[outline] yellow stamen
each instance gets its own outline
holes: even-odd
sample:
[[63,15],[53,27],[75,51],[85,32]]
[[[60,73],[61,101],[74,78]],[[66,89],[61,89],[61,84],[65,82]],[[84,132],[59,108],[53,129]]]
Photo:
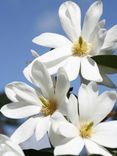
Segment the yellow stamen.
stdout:
[[80,128],[80,136],[84,138],[90,138],[92,134],[92,132],[93,122],[89,122],[89,123],[82,124]]
[[89,52],[91,49],[91,44],[87,43],[82,37],[79,37],[78,41],[76,41],[73,43],[72,52],[73,50],[73,55],[83,57],[81,56],[86,56]]
[[40,99],[42,103],[42,107],[41,111],[44,115],[45,116],[51,115],[56,111],[57,107],[57,102],[54,100],[48,100],[42,96],[43,97],[39,97],[39,99]]

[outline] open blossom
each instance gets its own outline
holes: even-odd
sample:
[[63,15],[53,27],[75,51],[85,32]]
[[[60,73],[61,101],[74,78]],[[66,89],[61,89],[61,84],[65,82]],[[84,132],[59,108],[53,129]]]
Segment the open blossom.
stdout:
[[102,2],[101,0],[98,0],[91,5],[86,14],[84,20],[82,30],[81,32],[81,12],[79,6],[75,3],[71,1],[67,1],[63,3],[60,7],[59,12],[60,21],[63,28],[68,37],[68,38],[65,37],[61,35],[54,33],[44,33],[39,36],[35,37],[33,40],[33,42],[39,45],[45,46],[47,47],[54,48],[54,50],[52,50],[46,53],[39,57],[37,58],[41,61],[44,62],[47,67],[50,74],[52,74],[56,73],[58,68],[62,66],[66,71],[68,75],[70,80],[72,80],[76,79],[80,71],[83,77],[87,80],[92,80],[97,82],[101,82],[102,81],[102,77],[99,71],[97,64],[91,57],[97,55],[112,54],[115,49],[117,48],[116,38],[117,27],[116,25],[106,32],[104,28],[105,20],[99,21],[103,11]]
[[[64,115],[67,106],[68,100],[66,96],[70,86],[67,75],[66,74],[62,68],[58,70],[57,79],[55,83],[54,84],[51,77],[42,63],[38,61],[37,61],[33,64],[32,69],[31,77],[32,83],[36,85],[36,89],[34,89],[26,84],[21,82],[13,82],[7,85],[5,89],[7,96],[14,102],[9,104],[5,105],[1,108],[1,112],[7,117],[16,119],[21,118],[30,117],[13,133],[14,134],[10,137],[19,144],[24,142],[27,140],[35,133],[36,139],[37,141],[43,138],[49,129],[50,124],[51,122],[51,118],[58,112],[56,111],[61,111]],[[48,147],[48,140],[44,145],[44,147]]]
[[24,156],[24,154],[19,145],[16,145],[16,143],[14,143],[11,139],[4,135],[0,134],[0,156]]
[[82,150],[84,146],[89,154],[99,154],[105,156],[111,156],[111,154],[103,147],[112,148],[117,148],[117,121],[110,121],[102,122],[110,112],[113,108],[117,98],[117,93],[114,91],[109,91],[105,92],[98,96],[98,92],[96,84],[92,82],[87,85],[82,84],[79,90],[78,97],[78,101],[77,98],[73,95],[71,95],[70,98],[71,105],[69,105],[67,119],[68,117],[68,121],[65,119],[61,119],[61,114],[59,120],[53,120],[52,129],[53,133],[48,134],[50,135],[51,142],[55,147],[54,154],[57,155],[79,155]]

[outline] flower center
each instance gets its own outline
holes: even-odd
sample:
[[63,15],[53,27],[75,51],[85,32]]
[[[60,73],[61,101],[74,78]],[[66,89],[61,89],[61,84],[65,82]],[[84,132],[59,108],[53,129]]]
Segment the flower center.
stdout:
[[45,116],[51,115],[56,111],[57,107],[57,102],[54,100],[48,100],[42,96],[43,97],[39,97],[39,99],[40,99],[42,103],[42,107],[41,111],[44,115]]
[[89,123],[82,124],[80,128],[80,136],[83,138],[90,138],[92,134],[92,132],[93,122],[89,122]]
[[79,37],[79,39],[73,43],[72,49],[73,53],[73,55],[77,56],[82,57],[87,55],[91,49],[91,44],[86,42],[82,37]]

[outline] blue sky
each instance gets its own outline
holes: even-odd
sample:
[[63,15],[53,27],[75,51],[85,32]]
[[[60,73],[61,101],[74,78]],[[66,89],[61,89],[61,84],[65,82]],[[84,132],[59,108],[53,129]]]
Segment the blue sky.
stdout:
[[[14,81],[23,81],[27,82],[22,73],[22,71],[26,65],[28,61],[30,61],[33,59],[30,52],[30,49],[35,49],[41,54],[48,50],[47,49],[40,46],[35,45],[32,43],[32,39],[36,36],[44,32],[53,32],[57,33],[64,34],[64,33],[61,27],[58,16],[58,9],[60,5],[65,0],[0,0],[0,91],[3,91],[6,84],[11,82]],[[110,28],[117,23],[117,1],[115,0],[103,0],[104,8],[104,12],[102,18],[106,18],[106,28]],[[92,2],[96,1],[94,0],[74,0],[74,2],[77,2],[81,8],[82,12],[82,16],[83,18],[86,11]],[[117,80],[116,80],[115,76],[112,77],[116,84],[117,84]]]

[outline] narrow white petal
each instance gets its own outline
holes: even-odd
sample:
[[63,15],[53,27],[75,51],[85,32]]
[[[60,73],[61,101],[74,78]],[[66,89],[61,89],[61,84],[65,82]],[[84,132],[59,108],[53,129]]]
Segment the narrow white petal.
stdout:
[[10,100],[14,102],[18,102],[20,100],[17,99],[16,94],[13,89],[13,85],[11,84],[7,84],[5,87],[5,93]]
[[99,82],[103,81],[102,80],[102,78],[99,71],[98,67],[96,63],[92,58],[88,57],[85,57],[81,59],[81,73],[84,78],[88,80]]
[[24,156],[24,154],[22,150],[19,145],[15,144],[11,139],[4,135],[0,134],[0,155],[3,156]]
[[105,48],[111,47],[112,45],[116,44],[117,46],[117,36],[116,38],[117,30],[117,25],[114,25],[112,28],[107,31],[107,33],[104,44],[102,48],[102,49]]
[[[116,50],[117,48],[117,25],[114,25],[112,28],[107,31],[107,33],[102,49],[103,52],[104,50],[106,55],[107,54],[108,54],[108,53],[108,51],[111,51],[112,52]],[[107,53],[106,53],[106,52],[107,50]]]
[[80,59],[81,58],[72,56],[68,58],[65,63],[63,67],[65,70],[67,74],[70,81],[74,80],[78,77],[80,66]]
[[52,48],[55,48],[65,46],[71,44],[71,42],[65,37],[61,35],[54,33],[44,33],[36,37],[32,40],[32,42],[37,44],[40,45]]
[[103,11],[102,1],[100,0],[98,0],[92,4],[88,10],[85,16],[83,25],[82,36],[88,41],[92,32],[93,32],[98,23]]
[[104,29],[105,24],[105,20],[100,20],[102,21],[99,21],[94,30],[91,34],[89,38],[89,43],[93,43],[95,39],[95,38],[100,30],[103,29]]
[[31,72],[32,78],[33,83],[38,87],[40,88],[43,93],[44,96],[48,98],[51,96],[53,96],[54,92],[54,90],[53,83],[51,77],[48,72],[45,66],[43,65],[45,64],[43,64],[37,60],[35,61],[34,62],[32,66]]
[[65,2],[60,6],[59,11],[59,15],[61,23],[62,26],[64,30],[70,39],[73,41],[78,39],[81,33],[81,12],[79,6],[75,3],[71,1],[66,1],[68,2]]
[[15,132],[12,134],[11,139],[18,144],[19,144],[25,141],[30,138],[33,134],[35,129],[38,122],[38,118],[29,118],[28,120],[24,122],[21,126],[17,128]]
[[104,28],[105,26],[106,20],[104,19],[100,21],[99,21],[98,25],[100,28]]
[[24,68],[23,73],[25,77],[28,81],[32,83],[31,77],[31,73],[32,63],[29,64],[29,65]]
[[36,92],[33,88],[26,84],[22,82],[13,82],[9,84],[8,84],[5,89],[7,95],[8,94],[10,96],[10,91],[9,93],[10,89],[12,91],[11,93],[14,92],[14,94],[17,94],[15,95],[18,101],[25,101],[30,103],[31,104],[38,104],[38,100]]
[[68,112],[67,116],[73,124],[77,125],[79,122],[78,109],[78,100],[72,93],[69,98],[69,102],[67,108],[67,112]]
[[93,39],[92,44],[92,49],[91,54],[92,56],[97,55],[101,55],[101,52],[100,51],[103,45],[106,35],[106,30],[104,29],[100,29],[97,33],[95,37],[95,39]]
[[92,118],[95,111],[96,105],[95,106],[95,101],[96,101],[98,97],[98,93],[97,86],[95,82],[90,82],[88,85],[82,84],[80,87],[78,95],[79,104],[79,108],[80,120],[87,121],[91,121]]
[[41,140],[48,131],[49,125],[50,124],[49,117],[39,117],[38,120],[38,124],[37,124],[35,133],[36,137],[37,140]]
[[67,93],[70,87],[70,83],[68,79],[68,77],[64,69],[62,68],[63,67],[59,68],[57,75],[57,80],[55,88],[55,93],[58,98],[62,98],[63,95],[64,97]]
[[103,93],[95,100],[94,104],[96,109],[94,109],[94,116],[93,114],[92,119],[94,122],[96,124],[102,121],[112,110],[114,106],[117,99],[117,93],[114,91],[107,91]]
[[40,140],[38,142],[37,140],[34,133],[33,134],[29,139],[24,142],[20,144],[21,148],[25,150],[28,149],[33,149],[38,150],[46,148],[50,148],[51,147],[50,144],[47,134]]
[[71,155],[69,154],[74,155],[79,155],[79,154],[82,150],[84,146],[84,141],[81,139],[83,138],[77,137],[73,139],[68,142],[68,143],[58,146],[55,147],[54,154],[55,156],[60,155]]
[[85,138],[85,145],[88,153],[91,154],[97,154],[105,156],[112,156],[106,149],[99,145],[94,142],[90,141],[92,140],[86,140]]
[[31,53],[34,58],[40,57],[39,56],[39,55],[35,50],[31,49]]
[[50,63],[51,61],[51,64],[55,65],[64,60],[72,54],[71,50],[71,46],[72,45],[68,46],[57,48],[48,52],[47,52],[39,57],[38,56],[38,60],[44,63]]
[[17,103],[12,103],[5,105],[1,108],[1,113],[5,115],[7,117],[17,119],[28,117],[39,113],[41,108],[39,105],[32,105],[28,103],[24,102],[15,102]]

